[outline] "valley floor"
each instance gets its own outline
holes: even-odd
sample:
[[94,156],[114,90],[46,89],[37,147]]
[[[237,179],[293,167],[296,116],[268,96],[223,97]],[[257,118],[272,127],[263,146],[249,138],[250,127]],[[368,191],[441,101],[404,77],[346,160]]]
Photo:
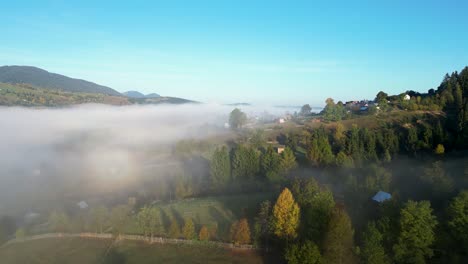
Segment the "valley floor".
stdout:
[[120,241],[83,238],[51,238],[49,239],[44,239],[12,244],[0,248],[0,256],[1,262],[6,264],[15,263],[29,263],[33,264],[50,263],[137,263],[240,263],[244,264],[271,263],[271,259],[266,260],[260,253],[253,251],[232,250],[214,247],[199,245],[148,244],[144,242],[130,241]]

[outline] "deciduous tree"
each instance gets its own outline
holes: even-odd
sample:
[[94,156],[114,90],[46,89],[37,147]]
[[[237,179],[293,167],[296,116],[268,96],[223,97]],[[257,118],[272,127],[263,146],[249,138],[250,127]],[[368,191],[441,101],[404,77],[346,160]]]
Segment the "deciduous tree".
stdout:
[[210,237],[210,234],[207,227],[206,226],[202,226],[199,233],[199,240],[202,241],[208,241]]
[[230,115],[229,122],[231,128],[234,129],[239,129],[243,127],[243,125],[247,122],[247,118],[246,114],[239,109],[237,108],[235,108],[231,113]]
[[185,239],[192,240],[196,238],[195,227],[193,222],[191,218],[186,218],[185,221],[184,226],[182,232]]
[[285,188],[281,193],[278,198],[276,203],[273,209],[273,231],[275,235],[286,240],[293,239],[297,237],[297,230],[299,226],[300,210],[299,206],[295,201],[292,194],[288,188]]

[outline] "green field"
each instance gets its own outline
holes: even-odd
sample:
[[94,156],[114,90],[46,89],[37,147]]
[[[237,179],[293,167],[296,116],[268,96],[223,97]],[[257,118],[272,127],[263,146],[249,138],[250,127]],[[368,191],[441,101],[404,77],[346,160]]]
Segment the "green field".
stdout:
[[142,242],[121,241],[112,245],[112,240],[105,240],[74,238],[62,238],[58,239],[44,239],[9,245],[0,249],[0,259],[3,264],[17,263],[40,264],[61,263],[77,264],[86,263],[198,263],[241,263],[245,264],[264,263],[263,257],[258,253],[251,251],[236,251],[199,245],[173,245],[149,244]]
[[[152,205],[160,209],[162,221],[166,229],[169,229],[171,219],[176,219],[179,225],[183,225],[184,219],[191,218],[194,222],[198,231],[204,225],[210,228],[216,228],[218,239],[223,240],[227,240],[229,232],[230,225],[241,218],[246,217],[252,222],[253,219],[257,212],[259,205],[262,201],[275,199],[275,194],[271,192],[265,192],[263,193],[256,193],[237,195],[231,195],[211,197],[187,199],[173,202],[160,202]],[[126,233],[132,234],[139,233],[134,220],[132,224],[127,228]]]

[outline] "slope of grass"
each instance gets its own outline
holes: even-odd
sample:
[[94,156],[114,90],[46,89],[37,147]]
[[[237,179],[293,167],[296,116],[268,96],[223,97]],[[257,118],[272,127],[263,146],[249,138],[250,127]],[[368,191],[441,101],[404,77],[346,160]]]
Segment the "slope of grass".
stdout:
[[121,241],[112,245],[112,240],[106,240],[88,239],[78,238],[62,238],[58,239],[47,239],[31,241],[9,245],[0,249],[0,259],[2,264],[19,263],[41,264],[44,263],[67,263],[71,264],[92,263],[201,263],[241,263],[245,264],[256,263],[263,263],[263,259],[258,253],[254,252],[235,251],[218,248],[207,247],[202,245],[187,245],[149,244],[141,242]]
[[[274,199],[274,193],[267,192],[265,193],[256,193],[236,195],[217,196],[213,197],[187,199],[173,202],[159,202],[152,205],[160,209],[161,214],[161,218],[166,230],[169,228],[171,219],[175,219],[182,228],[185,218],[190,218],[195,222],[197,232],[203,225],[211,229],[217,229],[217,239],[222,240],[228,240],[229,229],[232,223],[246,216],[253,225],[253,219],[257,212],[259,205],[262,201]],[[126,233],[136,234],[140,231],[133,220],[127,228]]]

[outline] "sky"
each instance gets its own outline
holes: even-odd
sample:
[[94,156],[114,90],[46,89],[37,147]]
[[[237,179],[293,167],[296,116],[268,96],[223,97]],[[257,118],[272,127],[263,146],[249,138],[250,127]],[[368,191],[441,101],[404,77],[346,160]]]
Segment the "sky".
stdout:
[[122,92],[130,90],[185,98],[212,103],[232,103],[245,102],[261,104],[298,105],[307,103],[317,106],[323,105],[326,98],[331,97],[336,100],[371,99],[382,90],[394,95],[411,89],[422,92],[438,86],[445,73],[463,69],[468,63],[468,1],[275,1],[176,1],[18,1],[3,1],[0,8],[3,24],[0,28],[0,65],[31,65],[53,72],[102,84]]

